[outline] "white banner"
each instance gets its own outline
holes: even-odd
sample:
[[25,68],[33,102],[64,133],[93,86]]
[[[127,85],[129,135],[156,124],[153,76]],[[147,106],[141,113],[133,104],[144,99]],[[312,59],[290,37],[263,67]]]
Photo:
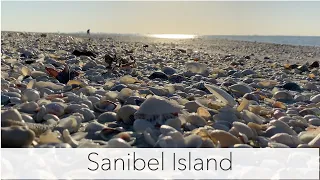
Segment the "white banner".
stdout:
[[259,149],[248,148],[244,149],[146,149],[141,148],[123,149],[114,149],[110,148],[102,149],[61,149],[57,148],[47,149],[29,149],[1,149],[1,178],[4,179],[319,179],[319,149],[273,149],[269,148]]

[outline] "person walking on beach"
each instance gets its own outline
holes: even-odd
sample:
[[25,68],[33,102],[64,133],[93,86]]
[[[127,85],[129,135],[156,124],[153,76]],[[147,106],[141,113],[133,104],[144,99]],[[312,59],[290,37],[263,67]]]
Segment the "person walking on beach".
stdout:
[[90,29],[87,30],[87,35],[90,35]]

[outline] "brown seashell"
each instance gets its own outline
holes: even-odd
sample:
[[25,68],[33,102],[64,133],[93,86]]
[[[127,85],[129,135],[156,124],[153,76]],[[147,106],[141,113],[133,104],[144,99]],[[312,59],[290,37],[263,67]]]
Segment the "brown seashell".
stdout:
[[214,139],[216,139],[216,141],[219,141],[221,145],[221,147],[230,147],[236,144],[242,144],[242,142],[235,136],[228,132],[226,132],[222,130],[215,130],[211,132],[210,133],[210,137]]
[[210,120],[211,116],[211,114],[207,111],[209,110],[204,109],[206,108],[200,107],[197,109],[197,114],[203,118],[207,120]]

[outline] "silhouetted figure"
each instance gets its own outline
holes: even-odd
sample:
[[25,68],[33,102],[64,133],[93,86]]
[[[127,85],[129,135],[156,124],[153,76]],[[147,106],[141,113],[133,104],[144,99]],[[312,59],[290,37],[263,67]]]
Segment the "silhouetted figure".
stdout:
[[90,35],[90,29],[87,30],[87,35]]

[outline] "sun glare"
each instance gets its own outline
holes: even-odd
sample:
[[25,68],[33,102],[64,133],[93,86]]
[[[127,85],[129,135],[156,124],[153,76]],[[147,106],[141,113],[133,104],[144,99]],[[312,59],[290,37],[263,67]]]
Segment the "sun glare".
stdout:
[[157,38],[172,39],[190,39],[195,38],[195,35],[181,34],[154,34],[149,36]]

